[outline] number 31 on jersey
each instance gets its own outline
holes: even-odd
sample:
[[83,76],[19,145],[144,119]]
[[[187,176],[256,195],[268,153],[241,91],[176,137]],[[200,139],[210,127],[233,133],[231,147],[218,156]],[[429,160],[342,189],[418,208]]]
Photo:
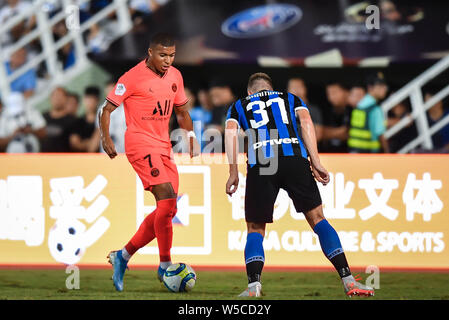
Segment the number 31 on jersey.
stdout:
[[[284,100],[279,97],[275,97],[277,98],[270,99],[265,102],[260,100],[251,102],[246,106],[247,111],[252,110],[254,115],[258,114],[262,120],[256,121],[251,118],[250,123],[252,128],[256,129],[267,124],[269,120],[268,114],[265,108],[269,107],[273,107],[277,106],[279,109],[281,117],[283,123],[288,124],[289,122],[285,106]],[[252,107],[257,106],[256,109]]]

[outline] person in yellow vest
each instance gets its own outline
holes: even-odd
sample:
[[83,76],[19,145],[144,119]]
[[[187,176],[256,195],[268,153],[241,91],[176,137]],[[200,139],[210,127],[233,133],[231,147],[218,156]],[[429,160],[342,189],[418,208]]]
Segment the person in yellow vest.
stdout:
[[379,101],[383,100],[387,94],[388,88],[382,73],[371,76],[367,79],[367,93],[358,103],[356,107],[351,114],[348,144],[349,152],[354,153],[374,153],[389,152],[388,142],[384,135],[386,128],[386,124],[383,112],[379,105]]

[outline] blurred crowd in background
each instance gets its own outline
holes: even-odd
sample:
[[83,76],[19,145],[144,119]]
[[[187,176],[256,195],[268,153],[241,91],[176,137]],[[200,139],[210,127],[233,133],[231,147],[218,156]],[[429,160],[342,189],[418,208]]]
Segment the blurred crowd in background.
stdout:
[[[0,152],[20,153],[25,152],[101,152],[98,114],[105,97],[114,88],[114,81],[110,81],[101,87],[87,86],[81,96],[62,87],[55,88],[51,94],[48,110],[43,113],[26,106],[25,101],[28,90],[33,90],[32,86],[26,86],[26,90],[12,92],[7,99],[2,99],[0,105]],[[309,99],[306,80],[299,77],[287,79],[287,87],[274,89],[287,91],[299,96],[308,107],[315,127],[319,151],[325,153],[349,153],[348,143],[351,115],[353,111],[367,95],[374,97],[378,104],[387,97],[388,87],[385,81],[378,78],[348,87],[338,82],[330,82],[323,86],[322,90],[327,99],[326,105],[319,105]],[[211,141],[210,129],[217,130],[223,135],[227,111],[229,107],[238,98],[228,83],[218,80],[211,80],[208,86],[203,88],[192,88],[187,82],[185,88],[189,101],[186,106],[194,123],[194,130],[204,152],[212,152],[206,147]],[[411,109],[407,100],[391,109],[386,118],[381,116],[371,121],[378,121],[371,126],[374,134],[381,135],[389,128],[405,117],[410,119],[409,125],[388,140],[388,149],[383,151],[394,153],[417,136],[417,130],[411,116]],[[111,115],[110,133],[118,152],[124,152],[124,134],[126,127],[124,109],[121,105]],[[434,152],[449,153],[449,125],[433,136]],[[429,127],[449,113],[447,106],[440,100],[427,111]],[[428,101],[434,95],[435,91],[424,89],[424,101]],[[174,113],[170,122],[171,131],[178,127]],[[416,148],[415,152],[425,152]],[[27,79],[24,83],[33,83]]]

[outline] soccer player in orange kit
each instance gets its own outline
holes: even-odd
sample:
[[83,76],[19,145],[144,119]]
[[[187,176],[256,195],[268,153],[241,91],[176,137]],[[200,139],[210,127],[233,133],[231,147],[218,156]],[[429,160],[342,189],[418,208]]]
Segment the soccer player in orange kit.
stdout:
[[175,55],[175,40],[170,34],[158,33],[151,38],[147,58],[139,63],[121,76],[115,86],[108,95],[99,115],[101,141],[105,151],[112,160],[117,154],[114,144],[109,134],[110,113],[123,103],[125,113],[127,128],[125,135],[125,150],[127,158],[143,183],[144,189],[151,192],[155,197],[157,204],[156,209],[146,217],[133,237],[121,250],[113,251],[108,254],[109,261],[113,266],[113,280],[115,288],[119,291],[123,291],[123,278],[129,260],[136,251],[157,237],[160,260],[158,275],[160,282],[166,269],[171,263],[170,253],[173,235],[172,220],[177,211],[176,204],[179,181],[177,169],[174,161],[169,132],[169,119],[174,109],[180,127],[188,132],[190,154],[191,158],[199,154],[199,145],[194,134],[192,121],[188,112],[183,107],[188,101],[184,91],[183,79],[180,71],[172,66]]

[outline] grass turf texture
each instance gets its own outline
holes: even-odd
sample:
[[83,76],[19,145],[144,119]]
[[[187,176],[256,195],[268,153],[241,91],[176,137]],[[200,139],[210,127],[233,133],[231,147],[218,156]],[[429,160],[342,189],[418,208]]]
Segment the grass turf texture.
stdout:
[[[246,272],[230,271],[199,271],[196,285],[192,292],[186,293],[170,293],[156,278],[156,270],[128,270],[125,276],[125,288],[123,292],[116,292],[111,281],[112,270],[98,270],[80,268],[80,290],[70,290],[66,288],[66,279],[71,274],[66,274],[64,269],[48,270],[16,270],[8,269],[0,270],[0,299],[44,299],[90,299],[131,299],[170,300],[174,299],[203,300],[221,299],[225,300],[244,299],[235,297],[246,288]],[[278,300],[291,300],[350,299],[345,296],[341,282],[336,273],[332,272],[280,272],[266,271],[262,276],[264,296],[257,299]],[[406,300],[413,299],[449,299],[449,292],[447,288],[449,281],[449,273],[420,273],[380,272],[380,289],[376,290],[374,297],[367,298],[377,300],[402,299]],[[356,296],[352,299],[367,299]],[[361,273],[365,280],[368,275]]]

